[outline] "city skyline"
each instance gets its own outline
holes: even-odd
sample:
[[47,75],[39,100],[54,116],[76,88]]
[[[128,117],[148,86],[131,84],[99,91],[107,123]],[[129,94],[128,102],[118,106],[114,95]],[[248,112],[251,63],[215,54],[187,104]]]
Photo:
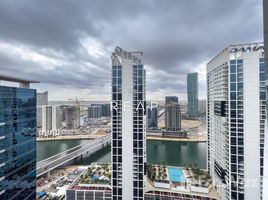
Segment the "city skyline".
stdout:
[[212,200],[267,200],[268,130],[268,99],[267,28],[268,17],[265,0],[225,0],[193,0],[189,2],[169,0],[162,2],[154,0],[122,1],[89,0],[42,2],[14,0],[0,3],[0,199],[57,199],[76,200],[99,199],[111,200],[195,199]]
[[[118,45],[134,51],[140,48],[146,56],[148,99],[161,100],[168,95],[175,95],[182,99],[186,100],[186,74],[190,72],[198,72],[200,83],[200,98],[205,98],[205,65],[212,56],[224,46],[235,43],[262,41],[262,23],[261,2],[248,0],[243,2],[241,10],[241,1],[212,1],[187,3],[170,1],[161,2],[149,1],[145,4],[140,2],[118,2],[119,6],[101,1],[94,4],[94,8],[82,1],[78,1],[75,5],[70,2],[64,4],[60,2],[52,4],[45,2],[21,2],[17,3],[1,2],[0,10],[1,15],[0,22],[3,28],[0,34],[0,47],[1,69],[2,73],[12,75],[22,75],[29,78],[38,78],[42,84],[34,85],[40,93],[49,90],[49,100],[67,100],[75,96],[81,99],[86,99],[96,100],[101,99],[110,100],[109,91],[110,76],[106,72],[110,65],[110,52]],[[119,37],[113,34],[114,24],[124,37]],[[139,28],[145,31],[134,36],[135,28]],[[106,10],[108,6],[115,12],[95,12]],[[158,27],[162,27],[166,30],[158,33]],[[229,24],[225,30],[221,29],[225,24]],[[213,34],[206,33],[213,28]],[[245,20],[249,23],[245,24],[240,22]],[[70,19],[69,12],[73,12]],[[195,26],[197,19],[200,22]],[[249,16],[248,13],[256,13]],[[199,5],[197,10],[195,4]],[[221,37],[222,33],[226,37]]]

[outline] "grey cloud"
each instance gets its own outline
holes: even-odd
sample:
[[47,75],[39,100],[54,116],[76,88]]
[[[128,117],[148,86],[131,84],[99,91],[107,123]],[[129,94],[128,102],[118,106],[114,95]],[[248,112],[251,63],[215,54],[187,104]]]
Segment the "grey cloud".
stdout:
[[[166,89],[175,93],[186,93],[186,73],[195,70],[197,66],[211,58],[226,46],[233,43],[253,42],[262,40],[261,2],[254,0],[212,0],[202,1],[198,0],[182,1],[167,0],[163,1],[150,0],[144,1],[140,0],[136,1],[117,0],[113,1],[101,0],[68,0],[64,1],[58,0],[53,1],[15,0],[14,1],[0,1],[0,41],[15,45],[23,45],[33,51],[50,58],[57,59],[65,63],[61,65],[57,64],[51,68],[46,67],[45,64],[33,62],[20,58],[12,58],[7,52],[0,54],[0,71],[13,74],[26,73],[30,78],[40,79],[41,82],[59,85],[71,85],[78,88],[93,88],[108,89],[110,78],[110,52],[117,45],[130,50],[140,50],[144,51],[146,65],[150,66],[150,70],[154,70],[147,83],[149,93],[158,92]],[[100,44],[104,55],[97,57],[92,56],[80,42],[87,38],[92,38]],[[202,91],[205,87],[204,81],[200,83]]]

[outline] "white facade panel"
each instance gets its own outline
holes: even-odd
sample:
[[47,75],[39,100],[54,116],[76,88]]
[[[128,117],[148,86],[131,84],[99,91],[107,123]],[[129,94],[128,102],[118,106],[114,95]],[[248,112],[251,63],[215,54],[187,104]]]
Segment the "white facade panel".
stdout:
[[254,186],[249,184],[245,184],[245,199],[260,199],[260,148],[260,124],[259,93],[259,52],[253,52],[251,53],[244,53],[243,57],[244,65],[243,63],[244,71],[244,145],[244,167],[245,181],[250,183],[254,183]]
[[133,110],[132,112],[133,104],[133,69],[132,62],[127,60],[123,60],[122,75],[122,99],[123,103],[122,114],[122,178],[123,176],[122,183],[123,187],[122,196],[123,199],[129,200],[133,199],[133,165],[130,163],[133,163]]

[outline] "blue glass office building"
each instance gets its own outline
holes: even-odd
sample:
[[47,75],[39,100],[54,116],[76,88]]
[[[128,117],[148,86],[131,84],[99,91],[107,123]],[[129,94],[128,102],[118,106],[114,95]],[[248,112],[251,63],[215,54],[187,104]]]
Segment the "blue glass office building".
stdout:
[[[9,200],[35,199],[36,179],[36,90],[28,88],[3,86],[0,85],[0,199]],[[0,80],[3,80],[1,76],[0,74]]]

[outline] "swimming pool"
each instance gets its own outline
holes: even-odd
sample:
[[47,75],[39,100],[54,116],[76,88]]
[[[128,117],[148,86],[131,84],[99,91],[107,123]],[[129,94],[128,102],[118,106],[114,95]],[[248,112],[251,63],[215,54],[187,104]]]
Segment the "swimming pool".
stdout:
[[181,169],[179,168],[172,167],[168,167],[169,178],[171,182],[178,182],[176,183],[186,182],[185,178]]

